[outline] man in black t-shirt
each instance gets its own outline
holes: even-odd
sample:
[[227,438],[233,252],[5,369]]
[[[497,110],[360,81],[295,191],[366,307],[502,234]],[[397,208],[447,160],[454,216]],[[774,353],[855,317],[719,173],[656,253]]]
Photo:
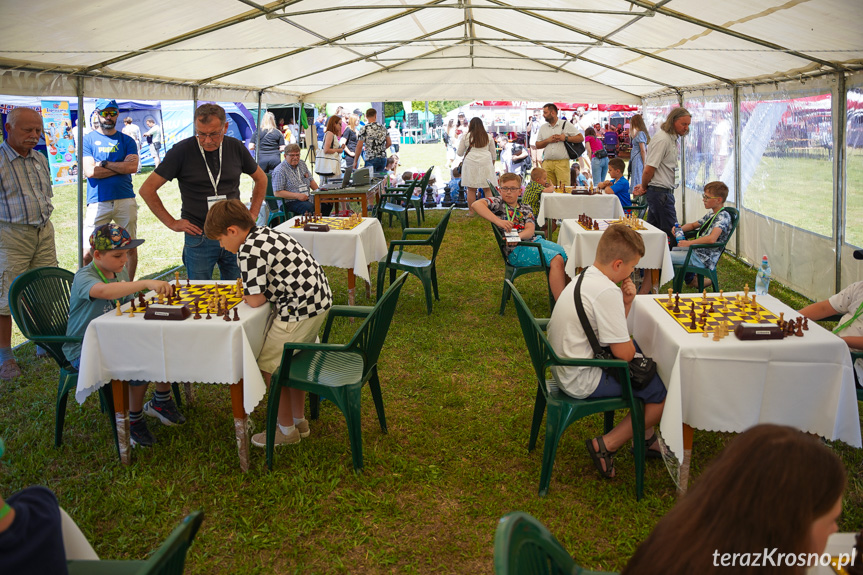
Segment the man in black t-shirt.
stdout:
[[[218,263],[221,279],[235,280],[240,274],[235,255],[222,248],[217,241],[209,240],[202,231],[209,207],[216,202],[227,199],[240,199],[239,186],[241,173],[250,174],[254,182],[250,210],[252,217],[256,218],[266,193],[267,177],[240,140],[225,136],[228,126],[224,109],[215,104],[202,104],[195,112],[195,136],[181,141],[169,150],[160,164],[139,189],[139,193],[156,217],[171,230],[185,233],[183,260],[189,279],[212,280],[213,269]],[[166,182],[176,178],[182,199],[181,218],[177,220],[166,210],[157,192]]]

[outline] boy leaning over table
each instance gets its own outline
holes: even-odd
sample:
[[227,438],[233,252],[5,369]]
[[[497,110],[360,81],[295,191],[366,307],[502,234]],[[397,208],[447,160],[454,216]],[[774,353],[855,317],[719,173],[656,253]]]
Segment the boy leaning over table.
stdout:
[[[698,244],[722,243],[727,241],[733,226],[731,214],[723,209],[729,192],[728,187],[721,181],[713,181],[705,185],[703,191],[703,201],[705,206],[709,211],[699,220],[682,225],[681,229],[685,232],[697,230],[697,236],[690,240],[679,241],[676,248],[672,249],[670,256],[673,264],[678,266],[683,264],[690,246],[695,246],[689,264],[712,270],[715,269],[724,248],[720,247],[708,248],[697,248]],[[639,293],[649,293],[652,289],[652,276],[645,272],[643,282]],[[687,274],[685,281],[691,288],[697,284],[694,274]],[[713,284],[709,278],[704,278],[704,288],[709,288]]]
[[[91,320],[115,309],[118,301],[121,305],[140,291],[149,290],[168,295],[172,293],[172,287],[168,282],[150,279],[130,282],[125,266],[131,249],[138,247],[145,240],[139,239],[133,240],[125,229],[115,224],[111,223],[96,228],[89,238],[93,259],[91,263],[78,270],[73,281],[70,298],[70,310],[66,336],[83,337]],[[171,383],[156,383],[153,398],[142,406],[148,383],[146,381],[129,381],[130,433],[132,444],[149,447],[155,443],[155,439],[150,432],[142,414],[156,418],[163,424],[171,426],[185,423],[186,419],[178,410],[171,396]],[[81,343],[64,343],[63,352],[76,369],[80,367],[81,353]]]
[[[289,235],[266,227],[257,227],[248,210],[241,201],[233,199],[218,202],[209,209],[203,231],[210,239],[219,241],[222,248],[236,254],[245,289],[244,302],[252,307],[258,307],[269,302],[274,304],[273,317],[258,359],[258,366],[269,389],[272,372],[280,365],[285,342],[314,342],[332,304],[332,294],[323,269],[307,250]],[[305,391],[281,387],[274,447],[299,443],[301,439],[310,436],[309,424],[304,415]],[[266,431],[252,436],[252,444],[258,447],[266,447]]]

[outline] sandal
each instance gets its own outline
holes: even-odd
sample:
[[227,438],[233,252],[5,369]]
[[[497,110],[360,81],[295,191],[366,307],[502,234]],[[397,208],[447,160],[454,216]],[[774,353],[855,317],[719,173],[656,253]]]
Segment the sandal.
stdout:
[[[655,432],[649,439],[645,440],[645,459],[662,459],[663,457],[662,451],[650,449],[657,442],[658,436]],[[632,446],[630,446],[630,453],[634,454],[634,450]]]
[[[613,457],[617,451],[608,451],[601,435],[595,438],[599,447],[598,451],[593,448],[593,439],[586,440],[585,444],[596,468],[602,477],[609,479],[613,479],[614,465]],[[602,466],[603,461],[605,462],[605,470]]]

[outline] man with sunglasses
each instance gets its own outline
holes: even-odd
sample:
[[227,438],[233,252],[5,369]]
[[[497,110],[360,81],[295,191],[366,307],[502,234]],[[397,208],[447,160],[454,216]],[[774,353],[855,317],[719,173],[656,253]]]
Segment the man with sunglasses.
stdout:
[[[218,264],[221,280],[236,280],[240,274],[235,254],[222,248],[218,241],[209,239],[202,232],[210,206],[225,199],[240,199],[240,180],[243,173],[250,175],[254,182],[250,208],[251,218],[256,219],[266,192],[267,177],[242,142],[226,135],[228,124],[224,108],[215,104],[202,104],[195,112],[195,135],[179,142],[166,152],[164,159],[140,188],[140,194],[156,217],[171,230],[184,233],[183,261],[189,279],[211,280],[214,268]],[[158,195],[158,191],[166,182],[177,179],[182,201],[180,219],[175,218],[168,212]]]
[[[95,130],[85,135],[83,139],[83,170],[87,180],[87,206],[83,227],[83,237],[88,239],[96,227],[113,222],[127,230],[132,238],[136,238],[137,213],[138,209],[132,182],[132,175],[138,171],[138,148],[134,139],[116,129],[119,110],[116,101],[112,99],[97,99],[96,104],[96,116],[98,123]],[[134,280],[138,258],[136,249],[131,249],[128,255],[127,270],[130,280]],[[93,260],[88,246],[84,247],[83,259],[85,266]]]

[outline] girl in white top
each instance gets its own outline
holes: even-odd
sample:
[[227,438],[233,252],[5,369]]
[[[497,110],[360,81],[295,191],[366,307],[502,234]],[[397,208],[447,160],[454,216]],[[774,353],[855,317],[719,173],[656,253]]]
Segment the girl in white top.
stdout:
[[[461,165],[462,175],[462,184],[467,190],[467,199],[471,214],[474,213],[472,205],[476,199],[476,192],[478,188],[488,189],[488,180],[496,185],[497,181],[494,165],[496,158],[496,154],[494,142],[485,129],[482,119],[474,116],[469,124],[467,133],[463,136],[459,144],[457,155],[464,158]],[[490,197],[490,192],[486,192],[486,196]]]

